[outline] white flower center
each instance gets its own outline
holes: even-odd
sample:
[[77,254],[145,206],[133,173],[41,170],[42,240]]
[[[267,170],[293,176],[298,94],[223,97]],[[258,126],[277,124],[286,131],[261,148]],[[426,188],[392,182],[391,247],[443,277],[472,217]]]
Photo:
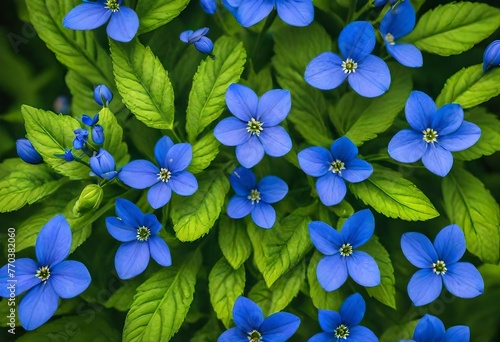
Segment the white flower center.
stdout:
[[434,273],[435,273],[438,275],[444,275],[447,271],[446,265],[444,261],[440,260],[436,261],[438,262],[432,264]]
[[262,341],[263,342],[261,333],[259,332],[260,331],[254,330],[250,332],[249,332],[247,336],[249,342],[258,342]]
[[334,330],[335,337],[347,340],[347,337],[350,335],[349,330],[347,326],[343,324],[341,324]]
[[106,8],[107,8],[113,12],[115,12],[119,11],[120,7],[117,0],[107,0],[105,7]]
[[167,169],[165,168],[161,168],[159,173],[157,174],[158,178],[159,179],[164,182],[168,182],[171,177],[171,172]]
[[349,256],[353,254],[353,247],[348,243],[346,243],[342,245],[339,250],[340,254],[344,257]]
[[346,60],[342,62],[342,68],[345,74],[355,73],[355,71],[358,66],[358,65],[353,59],[349,58],[346,59]]
[[262,130],[263,132],[263,123],[256,120],[254,119],[256,118],[252,118],[251,120],[247,122],[247,126],[246,130],[252,135],[255,135],[259,136],[261,132]]
[[423,140],[428,143],[432,143],[437,142],[438,133],[434,129],[428,128],[427,129],[422,131],[423,135]]
[[333,173],[338,173],[341,177],[341,171],[346,169],[344,163],[338,159],[330,163],[329,170]]
[[41,279],[42,281],[46,281],[50,276],[50,271],[48,267],[49,266],[44,266],[37,270],[35,275],[36,277]]
[[391,33],[387,33],[385,37],[385,38],[389,45],[395,45],[394,37]]
[[150,229],[144,226],[142,226],[137,229],[137,234],[136,236],[137,240],[142,242],[147,241],[151,234]]
[[255,203],[259,203],[260,199],[261,201],[260,193],[257,189],[253,189],[252,191],[251,189],[250,195],[247,196],[248,199],[251,200],[251,204],[254,205]]

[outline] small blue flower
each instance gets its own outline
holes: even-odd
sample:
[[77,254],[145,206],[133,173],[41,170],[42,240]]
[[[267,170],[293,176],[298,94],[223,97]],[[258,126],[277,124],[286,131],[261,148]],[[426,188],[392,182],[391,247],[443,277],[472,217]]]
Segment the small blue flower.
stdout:
[[[91,277],[86,267],[81,262],[65,260],[69,254],[72,241],[72,234],[68,223],[63,215],[57,215],[47,222],[41,230],[36,239],[35,250],[38,261],[27,258],[21,258],[14,261],[14,266],[6,265],[0,269],[0,297],[9,298],[10,292],[9,287],[11,280],[15,280],[15,292],[16,296],[28,290],[19,303],[19,319],[23,327],[27,330],[34,330],[49,320],[57,310],[59,302],[59,297],[65,299],[74,297],[85,291],[90,284]],[[15,269],[15,277],[10,279],[9,274],[11,269]]]
[[403,65],[409,67],[421,67],[423,64],[423,59],[422,54],[418,48],[411,44],[401,43],[397,43],[397,40],[405,36],[411,32],[415,26],[416,18],[415,11],[410,1],[404,1],[393,7],[385,14],[380,25],[380,31],[384,40],[386,48],[390,55]]
[[355,293],[346,298],[341,307],[339,312],[328,310],[318,310],[319,323],[324,332],[315,335],[307,341],[310,342],[330,342],[334,341],[359,342],[377,342],[379,341],[375,334],[369,329],[363,326],[357,325],[361,322],[366,310],[366,304],[360,293]]
[[85,145],[88,140],[88,130],[80,128],[74,130],[75,137],[73,141],[73,147],[78,150],[83,149]]
[[298,158],[299,164],[303,171],[307,174],[314,177],[319,177],[316,183],[316,189],[320,199],[323,204],[328,206],[335,205],[341,202],[345,196],[347,190],[344,180],[354,183],[363,181],[370,177],[373,171],[372,166],[367,162],[361,159],[357,158],[358,150],[356,146],[352,143],[350,139],[344,136],[334,141],[329,150],[323,147],[318,146],[307,148],[298,153]]
[[42,157],[35,149],[32,144],[28,139],[24,138],[16,140],[16,150],[19,157],[25,162],[31,164],[39,164],[43,162],[43,158]]
[[275,203],[283,199],[288,191],[288,186],[283,180],[275,176],[267,176],[262,178],[257,185],[255,174],[254,176],[253,172],[243,167],[238,167],[231,173],[230,182],[236,194],[230,200],[228,204],[227,211],[228,216],[235,219],[239,219],[244,217],[251,213],[252,220],[260,227],[268,229],[272,227],[276,220],[276,213],[271,204]]
[[216,10],[216,1],[214,0],[200,0],[200,4],[204,12],[205,12],[208,14],[214,14]]
[[470,331],[469,327],[461,325],[452,327],[447,330],[445,329],[444,325],[440,319],[432,315],[426,314],[419,321],[415,329],[412,340],[400,340],[400,342],[470,342]]
[[479,296],[484,291],[484,281],[475,266],[467,262],[458,262],[465,252],[466,248],[465,237],[461,229],[457,225],[453,224],[442,229],[436,237],[433,245],[425,235],[416,232],[404,233],[401,239],[401,248],[407,259],[415,266],[421,269],[412,276],[408,285],[408,294],[415,306],[425,305],[432,302],[440,295],[443,283],[447,290],[454,295],[461,298],[473,298]]
[[65,159],[65,161],[70,162],[74,160],[75,158],[72,152],[72,149],[65,149],[64,153],[58,153],[53,155],[56,157]]
[[326,291],[333,291],[341,287],[347,279],[348,275],[357,283],[363,286],[370,287],[376,286],[380,284],[380,271],[375,259],[365,252],[354,249],[366,243],[372,236],[374,231],[375,223],[373,215],[369,209],[364,209],[354,214],[346,220],[340,233],[335,229],[323,222],[319,221],[314,221],[309,224],[309,232],[314,246],[325,256],[319,261],[316,272],[319,283]]
[[294,315],[286,312],[277,312],[264,319],[262,309],[252,301],[244,296],[240,296],[236,300],[233,307],[233,317],[236,327],[230,329],[221,334],[216,342],[257,342],[261,341],[278,342],[286,342],[296,331],[300,324],[300,318]]
[[484,52],[483,59],[483,72],[485,72],[494,67],[496,67],[500,66],[500,40],[496,40],[494,41],[488,45]]
[[111,90],[105,85],[101,84],[101,85],[96,86],[94,90],[94,99],[96,103],[102,106],[106,106],[111,102],[113,98],[113,94]]
[[106,30],[109,37],[117,41],[124,42],[128,42],[132,40],[138,31],[139,25],[139,19],[135,11],[126,6],[122,5],[123,0],[98,0],[91,2],[83,0],[86,2],[77,6],[68,13],[63,20],[63,26],[69,29],[78,30],[91,30],[99,27],[105,24],[109,18],[109,23]]
[[158,209],[168,203],[171,197],[172,191],[177,194],[183,196],[191,196],[198,188],[198,184],[196,179],[190,172],[185,171],[191,162],[192,158],[192,148],[190,144],[186,143],[175,144],[168,136],[163,136],[157,143],[155,147],[155,156],[159,167],[147,160],[136,160],[125,165],[119,174],[118,178],[124,183],[129,186],[136,189],[141,189],[150,188],[148,192],[148,202],[154,209]]
[[157,235],[162,226],[154,214],[143,214],[139,208],[133,203],[125,199],[118,198],[116,201],[116,215],[119,217],[106,217],[106,226],[108,231],[114,238],[123,243],[118,249],[115,256],[115,266],[118,276],[122,279],[128,279],[136,276],[142,273],[147,267],[151,256],[160,266],[170,266],[172,262],[169,248],[165,241]]
[[375,32],[371,24],[365,21],[356,21],[347,25],[341,32],[338,39],[338,43],[341,56],[330,52],[324,52],[313,59],[306,68],[305,77],[306,82],[316,88],[324,90],[330,90],[336,88],[347,79],[351,87],[360,95],[366,97],[373,97],[380,96],[388,90],[391,82],[390,72],[386,63],[380,58],[371,54],[375,46],[376,41]]
[[111,180],[119,174],[116,170],[116,166],[115,161],[112,155],[108,152],[105,149],[101,148],[98,154],[91,157],[90,160],[90,166],[92,171],[90,173],[91,176],[97,176],[107,180]]
[[259,99],[253,90],[245,86],[237,84],[231,84],[227,90],[226,95],[226,103],[229,110],[235,117],[225,118],[215,126],[214,133],[216,139],[226,146],[236,146],[236,156],[240,164],[247,168],[251,168],[261,161],[265,153],[273,157],[281,157],[290,151],[292,147],[292,142],[286,130],[278,124],[285,119],[291,108],[291,97],[289,91],[278,89],[268,91]]
[[309,25],[314,20],[314,7],[311,0],[222,0],[223,5],[234,15],[236,19],[242,26],[247,27],[253,26],[268,16],[275,6],[276,7],[278,15],[285,23],[294,26],[300,26],[300,27]]
[[205,27],[195,31],[189,30],[182,32],[180,36],[180,40],[184,43],[193,44],[198,51],[204,54],[208,54],[213,60],[216,57],[212,53],[214,47],[213,43],[209,38],[205,37],[209,30],[209,29]]
[[96,114],[92,119],[91,117],[84,114],[82,116],[82,122],[86,125],[92,127],[92,139],[94,143],[98,145],[102,145],[104,142],[104,132],[102,126],[97,124],[99,120],[99,114]]
[[458,104],[447,104],[438,109],[432,99],[425,93],[418,91],[413,91],[407,100],[405,108],[406,118],[412,129],[406,129],[399,132],[392,138],[388,146],[388,153],[394,159],[403,163],[412,163],[421,159],[425,167],[434,174],[444,177],[449,173],[453,164],[453,157],[451,153],[464,150],[475,144],[480,139],[481,131],[477,125],[464,121],[464,113],[462,107]]

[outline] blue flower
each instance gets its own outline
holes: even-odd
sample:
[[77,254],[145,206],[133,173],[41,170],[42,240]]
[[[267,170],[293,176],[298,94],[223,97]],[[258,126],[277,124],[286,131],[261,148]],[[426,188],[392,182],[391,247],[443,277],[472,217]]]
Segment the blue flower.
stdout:
[[180,40],[184,43],[193,44],[198,51],[202,53],[207,54],[213,59],[215,59],[215,57],[212,53],[214,47],[213,43],[209,38],[205,37],[209,30],[209,29],[205,27],[195,31],[189,30],[182,32],[180,36]]
[[142,273],[147,267],[151,256],[158,264],[165,266],[170,266],[172,262],[169,248],[165,241],[157,235],[162,226],[154,214],[143,214],[139,208],[133,203],[125,199],[118,198],[116,201],[116,215],[119,217],[106,217],[106,226],[108,231],[114,238],[123,243],[118,249],[115,256],[115,266],[118,276],[122,279],[128,279],[136,276]]
[[348,137],[341,137],[333,142],[329,150],[323,147],[318,146],[307,148],[298,153],[298,158],[299,164],[303,171],[307,174],[314,177],[319,177],[316,183],[316,189],[322,203],[328,206],[340,203],[346,195],[346,186],[344,180],[354,183],[363,181],[370,177],[373,171],[372,166],[367,162],[358,158],[358,150]]
[[333,291],[341,287],[347,279],[348,275],[357,283],[363,286],[370,287],[376,286],[380,284],[380,273],[379,268],[373,257],[362,251],[354,250],[358,247],[366,243],[373,235],[375,224],[373,215],[369,209],[364,209],[354,214],[346,220],[340,233],[335,229],[323,222],[319,221],[314,221],[309,224],[309,232],[314,246],[325,256],[319,261],[316,272],[318,281],[324,290],[329,291]]
[[39,164],[43,162],[43,158],[42,157],[35,149],[32,144],[28,139],[24,138],[16,140],[16,150],[19,157],[25,162],[31,164]]
[[[83,292],[90,285],[91,277],[86,267],[81,262],[65,260],[69,254],[72,241],[72,233],[67,221],[62,215],[57,215],[46,223],[37,236],[35,250],[38,261],[27,258],[21,258],[14,261],[14,266],[6,265],[0,269],[0,296],[8,298],[10,294],[9,285],[15,280],[15,292],[16,296],[28,290],[19,303],[19,319],[23,327],[27,330],[34,330],[49,320],[54,314],[58,308],[59,298],[72,298]],[[9,273],[15,270],[14,278],[9,277]]]
[[153,208],[157,209],[168,203],[171,197],[172,191],[177,194],[183,196],[188,196],[193,194],[198,188],[198,184],[196,179],[190,172],[185,171],[191,162],[192,158],[192,148],[190,144],[186,143],[175,144],[168,136],[163,136],[157,143],[155,147],[155,156],[159,167],[147,160],[136,160],[129,163],[123,167],[118,177],[122,182],[131,187],[137,189],[141,189],[150,188],[147,195],[148,201]]
[[447,330],[445,329],[444,325],[440,319],[432,315],[426,314],[421,318],[416,327],[413,336],[413,340],[400,340],[400,342],[470,342],[470,331],[469,327],[461,325],[452,327]]
[[72,149],[65,149],[64,153],[58,153],[53,155],[56,157],[65,159],[65,161],[70,162],[74,160],[75,158],[72,152]]
[[100,145],[104,143],[104,134],[102,126],[97,124],[99,120],[99,114],[97,114],[92,118],[84,114],[82,116],[82,122],[86,125],[92,127],[92,139],[94,143]]
[[443,283],[447,290],[454,295],[461,298],[471,298],[481,295],[484,289],[484,281],[475,266],[467,262],[457,262],[463,255],[466,249],[465,237],[461,229],[457,225],[453,224],[442,229],[436,237],[433,245],[425,235],[416,232],[404,233],[401,239],[401,248],[407,259],[415,266],[421,269],[412,276],[407,288],[409,296],[415,306],[425,305],[432,302],[440,295]]
[[109,18],[109,23],[106,30],[109,37],[117,41],[124,42],[128,42],[132,40],[138,31],[139,25],[139,19],[135,11],[128,7],[122,5],[123,0],[98,0],[91,2],[84,1],[86,2],[77,6],[68,13],[63,20],[63,26],[69,29],[78,30],[91,30],[99,27],[105,24]]
[[415,26],[416,18],[415,11],[410,1],[404,1],[395,6],[394,6],[386,13],[381,22],[380,27],[380,31],[384,40],[386,48],[390,55],[403,65],[409,67],[421,67],[423,64],[423,59],[422,54],[418,48],[411,44],[397,43],[397,40],[405,36],[411,32]]
[[116,170],[116,166],[115,161],[112,155],[108,152],[105,149],[101,148],[98,154],[91,157],[90,160],[90,166],[92,171],[90,173],[91,176],[97,176],[107,180],[111,180],[119,174]]
[[247,168],[251,168],[261,161],[265,153],[274,157],[281,157],[290,151],[292,147],[292,142],[286,130],[278,124],[285,119],[291,108],[291,97],[289,91],[280,89],[271,90],[265,93],[259,100],[254,91],[244,85],[232,84],[226,91],[226,103],[229,110],[235,117],[224,118],[214,129],[214,136],[223,144],[229,146],[236,146],[236,156],[240,164]]
[[252,301],[244,296],[240,296],[236,300],[233,307],[233,317],[236,327],[229,329],[220,335],[217,342],[255,342],[253,341],[283,342],[287,341],[296,331],[300,324],[300,318],[294,315],[286,312],[277,312],[264,319],[262,309]]
[[214,0],[200,0],[200,4],[204,12],[205,12],[208,14],[214,14],[216,10],[216,1]]
[[102,106],[106,106],[111,102],[113,98],[113,94],[111,90],[105,85],[101,84],[101,85],[96,86],[94,90],[94,99],[96,103]]
[[484,52],[483,59],[483,72],[485,72],[494,67],[496,67],[500,66],[500,40],[496,40],[494,41],[488,45]]
[[278,15],[285,23],[294,26],[307,26],[314,20],[314,7],[311,0],[222,0],[223,5],[232,13],[240,24],[245,27],[249,27],[259,22],[268,16],[275,6],[276,7]]
[[80,128],[74,130],[75,137],[73,141],[73,147],[78,150],[79,149],[83,149],[85,145],[88,140],[88,130]]
[[438,109],[432,99],[424,93],[419,91],[413,91],[407,100],[405,108],[406,118],[412,129],[406,129],[399,132],[391,139],[388,148],[389,155],[394,159],[403,163],[412,163],[421,159],[425,167],[434,174],[444,177],[449,173],[453,164],[453,157],[451,153],[464,150],[475,144],[480,139],[481,131],[477,125],[464,121],[464,113],[462,107],[458,104],[447,104]]
[[276,203],[284,198],[288,191],[288,186],[283,180],[275,176],[267,176],[262,178],[258,184],[257,184],[255,175],[249,170],[242,167],[238,167],[231,173],[230,182],[236,194],[230,200],[228,204],[227,211],[228,216],[235,219],[239,219],[244,217],[251,213],[252,220],[260,227],[268,229],[272,227],[276,220],[276,213],[274,209],[270,204]]
[[313,59],[306,68],[305,77],[306,82],[316,88],[324,90],[330,90],[338,87],[347,78],[350,85],[359,95],[366,97],[375,97],[381,95],[387,91],[391,82],[391,78],[389,70],[386,63],[380,58],[371,54],[375,46],[376,39],[374,30],[371,24],[365,21],[356,21],[347,25],[341,32],[338,39],[338,43],[341,56],[330,52],[324,52]]
[[318,310],[319,323],[324,332],[315,335],[307,341],[310,342],[329,342],[336,341],[357,342],[378,342],[376,335],[369,329],[363,326],[357,325],[361,322],[366,310],[366,305],[364,300],[358,292],[349,296],[343,303],[339,312],[328,310]]

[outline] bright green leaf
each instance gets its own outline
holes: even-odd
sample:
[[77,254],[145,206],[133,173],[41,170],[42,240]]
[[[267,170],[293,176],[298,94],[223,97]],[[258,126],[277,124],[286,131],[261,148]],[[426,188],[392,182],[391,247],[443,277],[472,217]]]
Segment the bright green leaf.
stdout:
[[229,263],[234,269],[238,269],[249,257],[252,250],[252,246],[246,230],[245,224],[243,220],[230,219],[227,215],[222,215],[219,221],[219,229],[218,240],[222,253]]
[[326,310],[331,310],[338,311],[342,303],[346,296],[342,292],[341,290],[337,290],[330,292],[325,291],[321,286],[317,279],[316,270],[319,262],[323,256],[319,251],[315,251],[312,257],[308,266],[307,273],[307,277],[309,285],[310,290],[309,294],[313,303],[316,308]]
[[208,167],[212,161],[212,160],[216,158],[219,152],[219,148],[220,144],[218,140],[214,136],[212,132],[206,133],[206,135],[199,139],[197,139],[193,145],[193,156],[192,161],[187,170],[195,174],[199,173]]
[[125,312],[129,310],[131,305],[133,301],[133,298],[136,293],[137,288],[141,283],[141,278],[135,277],[126,281],[122,287],[115,291],[103,305],[107,308],[113,308],[119,311]]
[[117,169],[123,166],[129,161],[130,157],[128,154],[128,148],[126,143],[122,141],[123,137],[123,128],[119,125],[115,116],[108,108],[103,108],[99,113],[99,123],[103,128],[105,139],[103,144],[103,148],[111,154],[115,158]]
[[138,34],[140,34],[151,31],[158,27],[168,23],[179,15],[182,10],[189,4],[189,0],[139,0],[137,4],[136,11],[140,19],[140,25]]

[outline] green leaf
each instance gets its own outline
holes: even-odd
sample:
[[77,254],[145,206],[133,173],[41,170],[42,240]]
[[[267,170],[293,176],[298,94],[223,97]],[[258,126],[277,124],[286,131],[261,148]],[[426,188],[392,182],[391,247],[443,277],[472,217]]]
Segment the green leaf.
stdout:
[[247,233],[245,224],[243,220],[230,219],[227,215],[221,215],[219,222],[219,229],[218,240],[222,253],[229,263],[234,269],[238,269],[249,257],[252,251],[252,246]]
[[72,115],[77,117],[84,113],[93,113],[98,112],[101,107],[95,101],[93,97],[93,84],[83,76],[72,70],[69,70],[65,77],[65,81],[68,88],[71,94],[71,111]]
[[497,203],[490,193],[484,186],[481,181],[465,170],[457,167],[456,167],[443,179],[442,188],[445,211],[451,222],[456,224],[462,228],[465,234],[467,245],[467,249],[473,254],[479,257],[483,262],[494,263],[498,263],[500,256],[500,209]]
[[200,329],[197,330],[189,341],[190,342],[211,342],[216,341],[221,334],[220,328],[217,320],[214,314],[209,319],[207,323]]
[[66,149],[71,149],[73,145],[73,141],[75,136],[73,131],[80,127],[80,123],[72,117],[38,109],[23,104],[21,109],[28,138],[32,143],[34,147],[42,156],[45,162],[51,166],[56,172],[72,179],[79,179],[89,177],[89,167],[75,161],[67,162],[62,158],[54,156],[57,154],[63,154]]
[[238,297],[243,294],[245,286],[245,269],[243,265],[236,270],[222,257],[214,266],[211,271],[208,278],[208,284],[210,296],[210,300],[218,318],[222,321],[225,327],[229,329],[232,319],[232,310],[235,302]]
[[307,277],[309,285],[309,294],[314,306],[319,309],[329,310],[333,310],[338,312],[341,305],[346,296],[343,294],[341,290],[337,290],[330,292],[325,291],[318,282],[316,272],[317,266],[319,262],[323,256],[320,252],[316,250],[313,255],[308,266],[307,271]]
[[57,179],[50,169],[45,164],[34,165],[28,164],[18,158],[4,160],[0,165],[0,169],[7,169],[11,171],[0,179],[0,212],[4,213],[20,209],[27,204],[31,204],[54,192],[65,183],[65,180]]
[[229,183],[227,175],[219,170],[218,170],[199,176],[199,188],[192,196],[186,197],[177,196],[173,199],[171,215],[177,238],[183,242],[196,240],[209,232],[212,227],[219,216],[223,207],[226,193],[229,191]]
[[127,280],[122,287],[115,291],[103,305],[107,308],[113,308],[119,311],[123,311],[124,312],[129,310],[131,305],[138,286],[141,284],[141,278],[135,276],[135,278]]
[[411,43],[415,44],[420,50],[444,56],[459,54],[470,49],[476,44],[488,37],[500,27],[500,10],[482,3],[458,2],[439,6],[425,13],[419,20],[414,29],[404,40]]
[[246,52],[243,46],[243,43],[232,37],[222,36],[215,42],[213,54],[217,57],[214,61],[208,57],[201,62],[193,79],[193,84],[189,96],[186,120],[186,129],[190,142],[194,143],[198,134],[199,134],[209,125],[221,115],[225,107],[225,94],[228,87],[233,83],[238,82],[243,71],[246,58]]
[[179,15],[181,11],[185,9],[189,2],[189,0],[139,0],[136,8],[136,12],[140,19],[140,26],[138,32],[140,34],[151,31],[158,27],[168,23]]
[[187,170],[195,174],[199,173],[208,167],[212,161],[216,158],[219,152],[219,148],[220,144],[218,140],[214,136],[211,131],[204,136],[200,139],[197,139],[193,145],[193,156],[192,161]]
[[378,165],[372,164],[374,171],[372,175],[365,181],[358,183],[352,183],[348,185],[353,194],[367,205],[369,205],[378,212],[388,217],[394,218],[398,218],[409,221],[424,221],[440,216],[428,198],[411,182],[403,177],[400,173]]
[[128,154],[128,148],[126,143],[122,141],[123,137],[123,128],[119,125],[115,116],[108,108],[103,108],[99,113],[99,123],[103,128],[105,139],[103,144],[103,148],[109,152],[115,159],[117,168],[119,168],[123,166],[129,161],[130,157]]
[[113,69],[117,87],[123,98],[124,103],[137,118],[149,127],[160,129],[172,129],[173,125],[175,112],[174,103],[174,92],[168,76],[168,72],[164,69],[160,61],[153,53],[149,47],[145,47],[136,39],[128,43],[121,43],[110,40],[111,52],[113,63]]
[[327,103],[321,91],[307,84],[304,80],[305,69],[311,60],[321,53],[332,50],[331,39],[323,27],[316,23],[312,23],[309,27],[299,28],[287,26],[273,34],[275,55],[272,60],[273,66],[277,73],[277,80],[281,87],[291,91],[292,101],[292,109],[287,119],[292,122],[295,128],[309,144],[324,146],[331,144],[333,139],[325,120],[328,109]]
[[462,69],[447,80],[444,87],[436,100],[436,105],[441,106],[450,103],[458,103],[464,108],[471,108],[483,103],[500,94],[500,87],[497,86],[500,82],[500,68],[494,68],[484,74],[482,64],[478,64]]
[[273,89],[273,84],[271,67],[267,66],[261,70],[256,74],[253,68],[250,69],[249,75],[247,80],[242,80],[240,83],[247,86],[253,90],[258,96],[262,96],[266,92]]
[[312,246],[309,236],[308,228],[309,218],[304,216],[300,216],[292,213],[279,222],[276,222],[272,229],[267,230],[257,227],[253,223],[248,225],[247,231],[254,249],[254,260],[259,270],[262,274],[268,287],[271,287],[276,280],[300,261]]
[[126,317],[123,333],[123,341],[131,342],[136,341],[167,341],[178,331],[186,316],[193,299],[197,273],[202,261],[200,250],[198,249],[192,254],[179,266],[173,266],[160,270],[138,287],[131,307]]

